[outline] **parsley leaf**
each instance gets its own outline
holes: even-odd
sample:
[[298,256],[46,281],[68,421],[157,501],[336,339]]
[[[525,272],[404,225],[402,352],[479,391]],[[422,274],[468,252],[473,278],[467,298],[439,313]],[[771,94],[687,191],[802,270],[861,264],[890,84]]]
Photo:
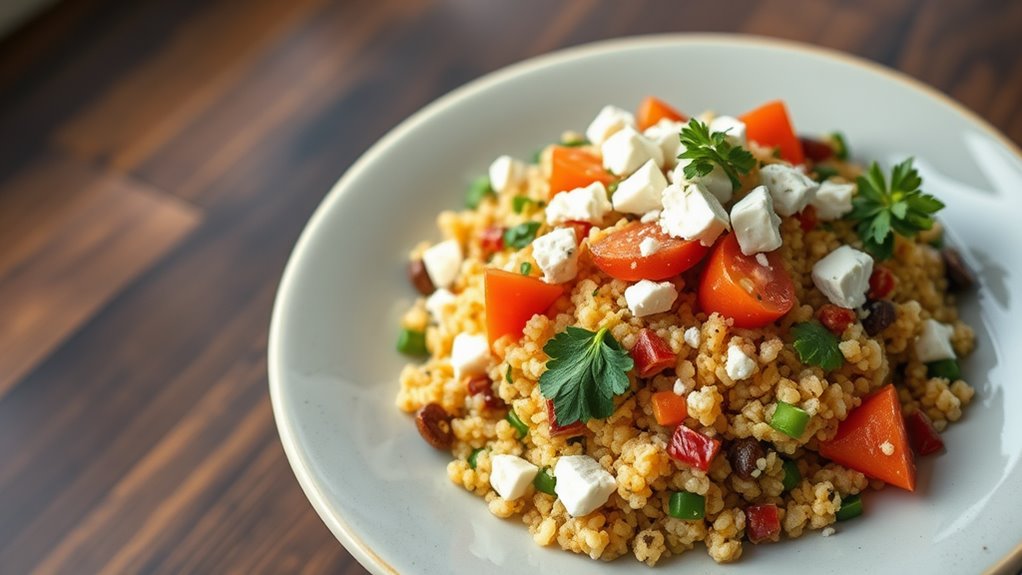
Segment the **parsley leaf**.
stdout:
[[465,206],[471,209],[477,209],[484,198],[494,194],[489,178],[484,175],[473,181],[466,193],[465,200]]
[[853,199],[853,210],[848,214],[847,219],[858,221],[856,230],[866,249],[878,260],[888,259],[893,255],[894,233],[906,237],[912,237],[920,231],[930,229],[934,222],[932,215],[943,208],[944,204],[931,195],[925,194],[919,189],[922,181],[913,165],[913,159],[909,158],[893,168],[889,188],[886,178],[875,161],[868,172],[857,179],[858,193]]
[[515,214],[521,214],[528,205],[538,204],[537,202],[526,196],[514,196],[512,199],[512,208]]
[[727,139],[725,132],[711,132],[706,124],[693,119],[681,129],[680,140],[685,149],[677,158],[692,160],[684,169],[685,178],[692,179],[709,174],[713,169],[715,164],[721,167],[732,183],[733,189],[737,190],[740,186],[739,174],[748,174],[755,165],[755,160],[751,153],[743,147],[735,145]]
[[613,397],[625,393],[631,384],[626,373],[635,367],[632,358],[604,327],[595,333],[579,327],[568,327],[565,332],[559,333],[544,346],[544,350],[551,358],[547,363],[547,371],[539,378],[540,389],[544,397],[552,400],[558,423],[564,426],[580,421],[584,423],[591,419],[609,417],[614,411]]
[[540,226],[540,222],[530,221],[509,228],[504,231],[503,239],[505,245],[517,249],[521,249],[526,247],[533,241]]
[[793,325],[792,330],[795,337],[793,345],[802,363],[808,365],[816,365],[828,372],[841,367],[844,363],[844,358],[838,346],[839,342],[838,338],[824,326],[816,321]]

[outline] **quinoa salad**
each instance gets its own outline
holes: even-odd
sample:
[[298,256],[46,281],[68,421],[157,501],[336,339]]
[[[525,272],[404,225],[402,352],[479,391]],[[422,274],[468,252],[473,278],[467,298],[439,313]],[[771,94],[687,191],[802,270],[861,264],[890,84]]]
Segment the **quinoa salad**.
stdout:
[[942,431],[961,418],[975,391],[960,375],[959,361],[975,347],[974,332],[958,318],[954,295],[974,287],[975,279],[954,247],[946,246],[937,214],[945,206],[928,193],[910,158],[888,170],[850,160],[848,143],[840,133],[799,137],[784,102],[774,101],[736,117],[707,112],[691,118],[652,96],[633,112],[607,105],[582,132],[567,132],[527,160],[500,155],[468,189],[464,209],[438,214],[440,241],[420,243],[410,251],[409,280],[419,297],[403,317],[397,348],[411,361],[401,373],[395,406],[411,415],[424,444],[451,454],[445,471],[452,483],[482,498],[493,516],[524,523],[534,542],[609,561],[627,554],[651,566],[698,547],[719,563],[737,561],[747,544],[766,544],[816,531],[827,537],[840,531],[840,523],[868,513],[869,490],[916,488],[916,459],[943,453]]

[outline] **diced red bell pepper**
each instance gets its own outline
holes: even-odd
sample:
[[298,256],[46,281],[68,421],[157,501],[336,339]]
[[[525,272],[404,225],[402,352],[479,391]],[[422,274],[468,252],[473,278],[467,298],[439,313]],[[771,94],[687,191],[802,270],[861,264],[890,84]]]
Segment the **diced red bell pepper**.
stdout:
[[635,344],[630,353],[634,361],[638,377],[647,378],[675,365],[677,356],[666,343],[651,329],[645,328],[640,331]]
[[564,426],[557,423],[556,414],[552,400],[546,399],[546,408],[551,437],[558,436],[577,436],[585,433],[586,427],[582,422],[576,421],[568,425]]
[[548,284],[537,278],[493,268],[486,270],[485,281],[485,294],[487,331],[491,347],[496,340],[505,335],[511,335],[516,338],[520,337],[525,325],[534,315],[544,313],[563,294],[564,288],[559,285]]
[[921,411],[917,410],[905,417],[905,421],[907,430],[911,444],[917,455],[924,456],[944,450],[944,444],[940,435],[933,426],[932,422],[926,414]]
[[818,222],[818,218],[815,207],[811,205],[805,207],[802,211],[797,214],[797,218],[799,219],[801,229],[805,232],[809,232],[815,228]]
[[894,289],[896,280],[892,271],[888,268],[882,265],[875,265],[869,280],[869,288],[868,295],[869,299],[882,299],[888,296]]
[[809,137],[803,136],[799,138],[805,156],[815,162],[820,162],[829,159],[835,155],[834,149],[829,143]]
[[480,241],[482,249],[486,252],[490,253],[502,251],[504,247],[504,243],[503,239],[504,231],[502,227],[492,226],[486,228],[480,232]]
[[842,334],[844,330],[856,321],[856,315],[853,310],[830,304],[825,304],[818,310],[818,316],[822,324],[830,331],[838,335]]
[[564,226],[570,227],[574,230],[577,244],[581,244],[584,239],[588,237],[590,231],[593,226],[591,223],[582,221],[567,221]]
[[778,508],[775,504],[751,505],[745,509],[746,519],[746,533],[750,542],[757,544],[766,541],[778,541],[781,529]]
[[675,430],[668,446],[668,454],[676,460],[703,471],[708,471],[712,461],[720,449],[721,444],[719,440],[708,437],[683,425],[679,425]]

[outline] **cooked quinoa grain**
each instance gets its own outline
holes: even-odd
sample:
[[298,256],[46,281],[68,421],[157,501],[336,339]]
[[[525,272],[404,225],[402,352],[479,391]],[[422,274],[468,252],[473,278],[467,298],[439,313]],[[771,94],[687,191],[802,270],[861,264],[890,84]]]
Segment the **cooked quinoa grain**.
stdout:
[[[700,277],[694,270],[663,279],[678,296],[665,311],[638,318],[630,312],[624,291],[637,282],[614,278],[594,263],[593,246],[638,221],[654,221],[659,216],[611,212],[574,227],[580,243],[572,254],[537,253],[544,245],[516,249],[482,240],[531,221],[537,238],[553,230],[546,217],[553,147],[545,149],[538,164],[527,165],[494,194],[484,197],[475,209],[440,213],[436,221],[444,240],[456,240],[465,256],[449,289],[454,300],[434,309],[421,296],[402,318],[401,327],[424,332],[429,359],[403,368],[395,406],[411,415],[430,403],[450,414],[451,456],[446,472],[451,482],[482,498],[493,516],[523,521],[534,542],[607,561],[629,554],[650,567],[699,546],[720,563],[739,560],[748,541],[748,506],[770,504],[778,507],[776,536],[795,538],[812,529],[830,536],[842,499],[884,484],[818,455],[819,445],[834,438],[840,424],[872,392],[893,381],[903,412],[923,411],[938,432],[961,418],[975,391],[966,381],[932,377],[913,349],[929,318],[950,326],[950,346],[959,359],[971,352],[976,342],[972,329],[959,320],[940,252],[926,243],[937,231],[911,238],[895,237],[892,257],[882,264],[894,277],[894,288],[884,297],[893,310],[889,325],[870,337],[860,317],[835,337],[839,367],[829,370],[804,360],[793,344],[793,326],[813,321],[821,307],[831,302],[812,280],[814,265],[841,245],[864,249],[854,222],[838,219],[807,227],[799,214],[780,217],[781,248],[756,261],[780,267],[791,279],[794,306],[775,320],[751,329],[722,314],[704,312],[697,299]],[[607,334],[635,359],[642,355],[639,332],[650,329],[664,345],[654,353],[664,362],[652,376],[641,379],[630,369],[625,392],[614,395],[611,415],[571,424],[556,420],[538,382],[550,368],[547,344],[570,326]],[[469,386],[469,375],[456,380],[451,351],[457,334],[488,334],[486,270],[544,277],[537,261],[548,267],[570,256],[578,270],[545,312],[532,315],[518,334],[504,335],[492,341],[483,377],[489,381]],[[500,453],[519,456],[551,474],[563,456],[587,455],[613,478],[614,489],[591,513],[573,518],[559,497],[529,486],[524,496],[505,502],[489,485],[493,458]],[[672,456],[672,439],[678,424],[660,425],[668,396],[678,397],[684,417],[680,423],[720,449],[703,469]],[[760,184],[758,166],[783,163],[769,148],[749,143],[754,160],[725,209]],[[779,401],[808,416],[804,431],[794,438],[774,426]],[[702,498],[702,518],[685,520],[671,515],[671,495],[682,491]],[[854,182],[860,167],[829,159],[837,183]],[[785,460],[795,463],[799,480],[786,488]],[[887,440],[875,446],[882,457],[896,457],[895,445]],[[528,431],[522,437],[506,416],[511,409]],[[599,157],[602,148],[585,143],[572,149]],[[429,243],[413,247],[409,259],[419,262]],[[663,248],[645,241],[643,258]],[[634,120],[607,111],[606,122]],[[622,190],[626,175],[612,181]],[[741,443],[740,455],[730,450]]]

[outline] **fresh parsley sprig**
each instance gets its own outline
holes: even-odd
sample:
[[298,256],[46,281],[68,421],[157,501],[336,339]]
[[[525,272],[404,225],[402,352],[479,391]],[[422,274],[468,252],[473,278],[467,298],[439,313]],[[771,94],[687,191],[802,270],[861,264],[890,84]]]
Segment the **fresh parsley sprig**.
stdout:
[[811,321],[794,325],[791,330],[795,337],[793,345],[802,364],[818,366],[828,372],[841,367],[844,363],[844,357],[840,350],[838,338],[830,331],[820,323],[815,321]]
[[632,358],[609,333],[605,327],[596,332],[576,327],[569,327],[563,332],[558,334],[543,347],[550,359],[539,381],[541,394],[552,401],[558,423],[564,427],[578,421],[585,423],[590,419],[610,417],[614,410],[613,397],[627,391],[630,385],[627,373],[635,366]]
[[725,132],[710,132],[708,125],[694,119],[682,127],[679,138],[685,149],[677,158],[692,160],[684,169],[685,178],[692,179],[709,174],[716,165],[720,166],[730,179],[733,189],[737,190],[741,185],[739,176],[750,172],[755,165],[755,159],[748,150],[729,141]]
[[934,222],[932,215],[944,207],[942,202],[920,190],[922,180],[913,164],[912,157],[893,167],[889,187],[884,174],[876,162],[872,164],[868,172],[857,179],[858,193],[853,199],[853,209],[846,218],[858,222],[856,230],[866,249],[878,260],[888,259],[893,255],[894,233],[910,238],[920,231],[931,229]]

